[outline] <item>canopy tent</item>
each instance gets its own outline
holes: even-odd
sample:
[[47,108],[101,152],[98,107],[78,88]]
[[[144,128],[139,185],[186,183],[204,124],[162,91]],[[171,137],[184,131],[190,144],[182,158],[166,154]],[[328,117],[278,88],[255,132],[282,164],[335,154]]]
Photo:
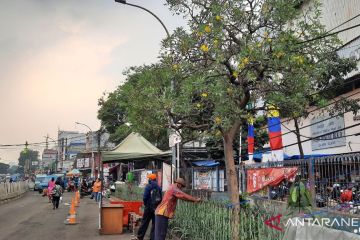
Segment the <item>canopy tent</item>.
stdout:
[[77,169],[74,169],[72,170],[65,175],[69,176],[79,176],[83,174]]
[[119,144],[112,150],[108,151],[102,152],[102,162],[105,163],[120,161],[138,160],[142,160],[146,158],[157,158],[162,157],[171,156],[171,151],[162,151],[153,145],[147,140],[138,133],[131,133]]

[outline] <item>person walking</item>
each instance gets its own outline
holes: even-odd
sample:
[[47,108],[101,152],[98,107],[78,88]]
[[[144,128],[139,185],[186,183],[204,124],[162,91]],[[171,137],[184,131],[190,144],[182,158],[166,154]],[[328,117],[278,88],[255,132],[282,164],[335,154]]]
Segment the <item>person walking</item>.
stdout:
[[49,199],[49,203],[51,202],[52,198],[52,197],[51,193],[53,189],[55,186],[55,180],[53,176],[49,182],[48,181],[48,185],[47,194]]
[[182,178],[177,178],[165,194],[161,202],[155,211],[155,236],[154,240],[165,240],[167,232],[169,219],[174,217],[175,212],[178,198],[187,201],[196,202],[200,202],[201,200],[200,198],[196,198],[181,191],[181,189],[185,187],[185,180]]
[[158,184],[157,185],[156,178],[157,178],[156,174],[149,174],[148,177],[148,183],[145,188],[143,198],[144,205],[145,207],[141,224],[138,231],[137,238],[139,240],[143,240],[147,230],[150,221],[152,222],[150,238],[150,240],[154,240],[155,220],[155,210],[160,203],[162,199],[162,191]]
[[53,209],[58,209],[61,196],[62,196],[62,191],[63,193],[61,183],[59,179],[57,179],[55,183],[55,185],[51,192],[52,197]]
[[97,178],[93,186],[93,190],[95,197],[95,201],[97,202],[101,201],[101,184],[102,184],[99,178]]

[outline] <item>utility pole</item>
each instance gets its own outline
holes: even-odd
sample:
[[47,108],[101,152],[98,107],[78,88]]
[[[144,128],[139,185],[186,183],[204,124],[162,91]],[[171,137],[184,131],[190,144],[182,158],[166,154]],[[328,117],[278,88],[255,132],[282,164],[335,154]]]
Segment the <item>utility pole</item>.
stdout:
[[48,139],[49,137],[47,133],[46,138],[46,149],[48,149]]
[[29,160],[28,147],[28,143],[26,140],[25,147],[26,158],[24,166],[24,172],[25,176],[28,175],[29,171]]

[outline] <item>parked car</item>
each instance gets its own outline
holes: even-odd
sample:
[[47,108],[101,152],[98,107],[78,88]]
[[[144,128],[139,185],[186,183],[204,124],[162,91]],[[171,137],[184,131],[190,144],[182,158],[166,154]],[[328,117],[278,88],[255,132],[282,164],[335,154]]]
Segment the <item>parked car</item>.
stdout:
[[39,191],[40,189],[42,190],[41,184],[43,181],[48,175],[44,174],[38,174],[40,175],[36,175],[34,189],[34,191]]

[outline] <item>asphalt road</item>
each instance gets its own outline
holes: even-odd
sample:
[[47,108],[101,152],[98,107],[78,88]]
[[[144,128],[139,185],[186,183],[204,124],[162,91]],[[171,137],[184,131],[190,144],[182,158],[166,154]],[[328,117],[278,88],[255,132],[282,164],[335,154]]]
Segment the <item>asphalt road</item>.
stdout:
[[80,206],[77,211],[77,221],[80,222],[76,225],[65,225],[64,222],[67,216],[69,209],[68,204],[74,193],[65,193],[63,197],[63,201],[57,210],[53,210],[51,202],[49,204],[47,197],[42,197],[38,192],[30,191],[23,196],[22,198],[0,205],[0,240],[54,240],[59,239],[63,240],[102,239],[110,240],[114,239],[119,240],[128,240],[132,238],[129,232],[121,235],[98,235],[99,212],[98,205],[92,200],[88,198],[81,199]]

